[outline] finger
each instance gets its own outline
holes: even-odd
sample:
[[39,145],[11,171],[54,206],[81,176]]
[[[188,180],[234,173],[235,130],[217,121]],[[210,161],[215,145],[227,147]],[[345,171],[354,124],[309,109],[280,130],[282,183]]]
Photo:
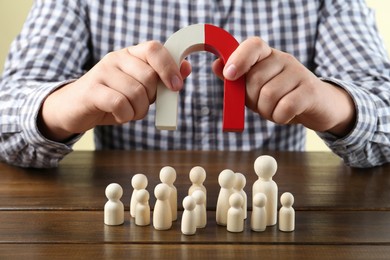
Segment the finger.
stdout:
[[272,120],[276,123],[281,124],[290,124],[298,122],[297,118],[306,111],[309,107],[311,102],[309,98],[307,98],[306,91],[304,91],[304,88],[296,88],[295,90],[290,92],[281,99],[279,101],[273,112],[272,116]]
[[284,63],[277,61],[280,59],[275,56],[273,51],[273,54],[260,62],[256,63],[247,74],[246,79],[247,80],[246,85],[246,96],[247,94],[246,102],[248,107],[253,110],[257,112],[257,106],[259,98],[260,91],[265,84],[270,81],[284,70]]
[[111,73],[116,73],[115,69],[118,69],[124,74],[131,77],[145,87],[146,92],[148,97],[150,101],[154,100],[155,96],[158,79],[158,75],[157,74],[152,67],[140,59],[132,55],[130,55],[126,49],[124,49],[119,51],[111,53],[104,58],[103,67],[101,64],[99,75],[109,75],[105,77],[102,77],[105,85],[115,88],[116,84],[110,84],[109,80],[111,79],[111,82],[116,80],[116,76]]
[[175,62],[173,58],[165,47],[160,43],[156,41],[149,41],[151,42],[142,43],[138,45],[127,48],[128,52],[132,55],[142,60],[151,66],[157,73],[159,77],[167,87],[173,90],[180,90],[183,85],[183,79],[181,75],[180,70],[178,66]]
[[287,71],[283,71],[279,74],[266,83],[265,85],[261,87],[257,106],[259,113],[265,118],[274,121],[273,114],[274,116],[274,111],[279,104],[283,97],[287,95],[296,88],[297,88],[300,83],[300,78],[294,75],[288,70]]
[[214,73],[215,75],[216,73],[216,76],[222,80],[224,79],[223,72],[224,64],[221,58],[219,58],[215,60],[212,65],[212,69]]
[[243,75],[248,72],[253,65],[271,55],[272,50],[261,38],[257,37],[251,37],[246,40],[240,44],[237,48],[231,55],[225,65],[223,72],[224,77],[229,80],[235,80]]
[[[102,84],[96,84],[92,89],[93,93],[88,96],[89,100],[88,104],[92,104],[91,113],[95,113],[94,111],[99,110],[102,114],[102,119],[96,124],[115,124],[124,123],[129,121],[133,119],[135,113],[133,108],[126,96],[119,92]],[[108,114],[110,115],[104,115],[103,113]]]
[[181,62],[180,71],[181,75],[183,79],[187,78],[190,74],[192,72],[192,68],[190,63],[186,60],[183,60],[182,64]]
[[134,112],[133,120],[137,120],[143,118],[146,114],[151,103],[154,102],[155,90],[156,88],[154,87],[154,94],[148,94],[147,90],[152,88],[145,87],[143,83],[138,81],[133,77],[124,73],[120,69],[113,67],[109,73],[110,77],[105,78],[104,84],[124,95],[128,100],[133,108]]

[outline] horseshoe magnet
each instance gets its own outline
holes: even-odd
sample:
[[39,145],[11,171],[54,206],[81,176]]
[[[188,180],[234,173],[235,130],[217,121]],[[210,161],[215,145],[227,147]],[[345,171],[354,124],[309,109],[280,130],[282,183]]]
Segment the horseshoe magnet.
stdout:
[[[207,51],[219,56],[225,64],[233,51],[237,48],[239,44],[231,34],[221,28],[208,24],[195,24],[181,29],[170,36],[164,45],[173,57],[179,67],[183,59],[193,52],[202,51]],[[244,128],[245,106],[245,76],[243,76],[234,81],[224,80],[223,125],[223,131],[241,132]],[[157,87],[156,102],[156,111],[155,124],[157,129],[164,130],[177,130],[178,98],[178,92],[170,91],[160,79]]]

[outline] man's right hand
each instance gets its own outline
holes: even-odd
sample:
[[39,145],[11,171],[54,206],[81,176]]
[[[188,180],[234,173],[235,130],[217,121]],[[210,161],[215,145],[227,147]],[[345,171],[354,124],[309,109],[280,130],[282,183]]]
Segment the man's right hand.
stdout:
[[146,115],[150,105],[155,101],[158,80],[161,79],[167,87],[174,91],[179,91],[183,86],[183,79],[189,75],[191,71],[190,65],[187,61],[183,62],[180,69],[171,56],[161,43],[154,41],[150,41],[109,53],[88,72],[79,79],[60,88],[48,96],[42,105],[38,120],[38,127],[45,137],[54,141],[63,141],[75,134],[84,132],[98,125],[108,125],[119,124],[134,120],[142,119]]

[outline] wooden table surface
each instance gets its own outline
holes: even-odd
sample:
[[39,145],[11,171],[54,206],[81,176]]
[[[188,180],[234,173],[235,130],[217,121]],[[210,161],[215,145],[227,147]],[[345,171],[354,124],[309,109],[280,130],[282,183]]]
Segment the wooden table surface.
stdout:
[[[170,151],[140,152],[102,151],[98,152],[74,152],[64,159],[58,168],[45,170],[16,168],[0,162],[0,259],[203,259],[275,259],[390,259],[390,165],[368,169],[355,169],[345,166],[339,158],[328,152],[311,153],[291,152],[205,152]],[[215,222],[215,207],[219,189],[217,179],[219,172],[227,168],[244,173],[247,178],[248,205],[251,205],[251,189],[256,177],[253,168],[253,162],[260,154],[270,154],[278,160],[278,171],[274,178],[279,188],[279,196],[284,192],[290,191],[295,196],[296,226],[295,232],[285,233],[278,231],[277,226],[267,227],[266,231],[259,233],[250,230],[250,211],[242,233],[231,233],[226,231],[226,227],[217,226]],[[156,231],[153,226],[137,227],[129,216],[129,203],[132,190],[131,177],[138,172],[148,175],[149,183],[147,188],[151,195],[150,206],[154,205],[153,189],[158,182],[159,169],[167,165],[174,167],[178,175],[175,184],[178,191],[179,207],[191,184],[187,175],[192,167],[198,165],[203,166],[207,172],[206,186],[208,194],[208,223],[206,229],[198,229],[196,235],[190,236],[182,235],[180,229],[181,210],[178,219],[169,231]],[[125,206],[125,224],[120,226],[106,226],[103,222],[103,209],[106,199],[104,192],[107,185],[114,182],[119,183],[124,189],[122,200]]]

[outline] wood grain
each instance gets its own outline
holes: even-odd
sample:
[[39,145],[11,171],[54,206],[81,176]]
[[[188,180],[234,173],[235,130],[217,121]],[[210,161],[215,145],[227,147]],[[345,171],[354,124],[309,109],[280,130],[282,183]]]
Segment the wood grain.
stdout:
[[[0,162],[0,259],[24,259],[28,258],[45,259],[91,259],[136,258],[145,257],[149,259],[200,258],[249,259],[265,256],[269,259],[387,259],[390,254],[390,165],[368,169],[355,169],[345,166],[339,158],[328,152],[311,153],[295,152],[231,152],[169,151],[100,151],[96,152],[74,152],[64,159],[58,168],[42,170],[16,168]],[[230,233],[215,223],[215,207],[219,189],[217,181],[219,172],[227,168],[243,173],[247,178],[246,190],[250,207],[252,184],[257,178],[253,169],[253,161],[261,154],[270,154],[278,160],[278,170],[274,179],[279,187],[279,195],[286,191],[294,193],[296,214],[296,231],[289,233],[279,232],[276,225],[259,234],[249,230],[250,213],[243,233]],[[178,189],[179,205],[187,193],[190,183],[188,173],[193,166],[202,165],[207,171],[206,185],[208,193],[208,224],[206,228],[198,230],[195,236],[183,236],[180,231],[180,215],[170,231],[155,231],[152,226],[137,227],[130,218],[128,210],[132,188],[130,184],[132,175],[143,172],[149,179],[148,189],[151,195],[150,205],[154,205],[153,189],[159,181],[158,176],[160,169],[167,165],[175,167],[177,174],[175,185]],[[104,192],[107,185],[113,182],[119,183],[124,189],[123,202],[126,208],[124,225],[113,227],[103,225],[103,209],[106,199]]]

